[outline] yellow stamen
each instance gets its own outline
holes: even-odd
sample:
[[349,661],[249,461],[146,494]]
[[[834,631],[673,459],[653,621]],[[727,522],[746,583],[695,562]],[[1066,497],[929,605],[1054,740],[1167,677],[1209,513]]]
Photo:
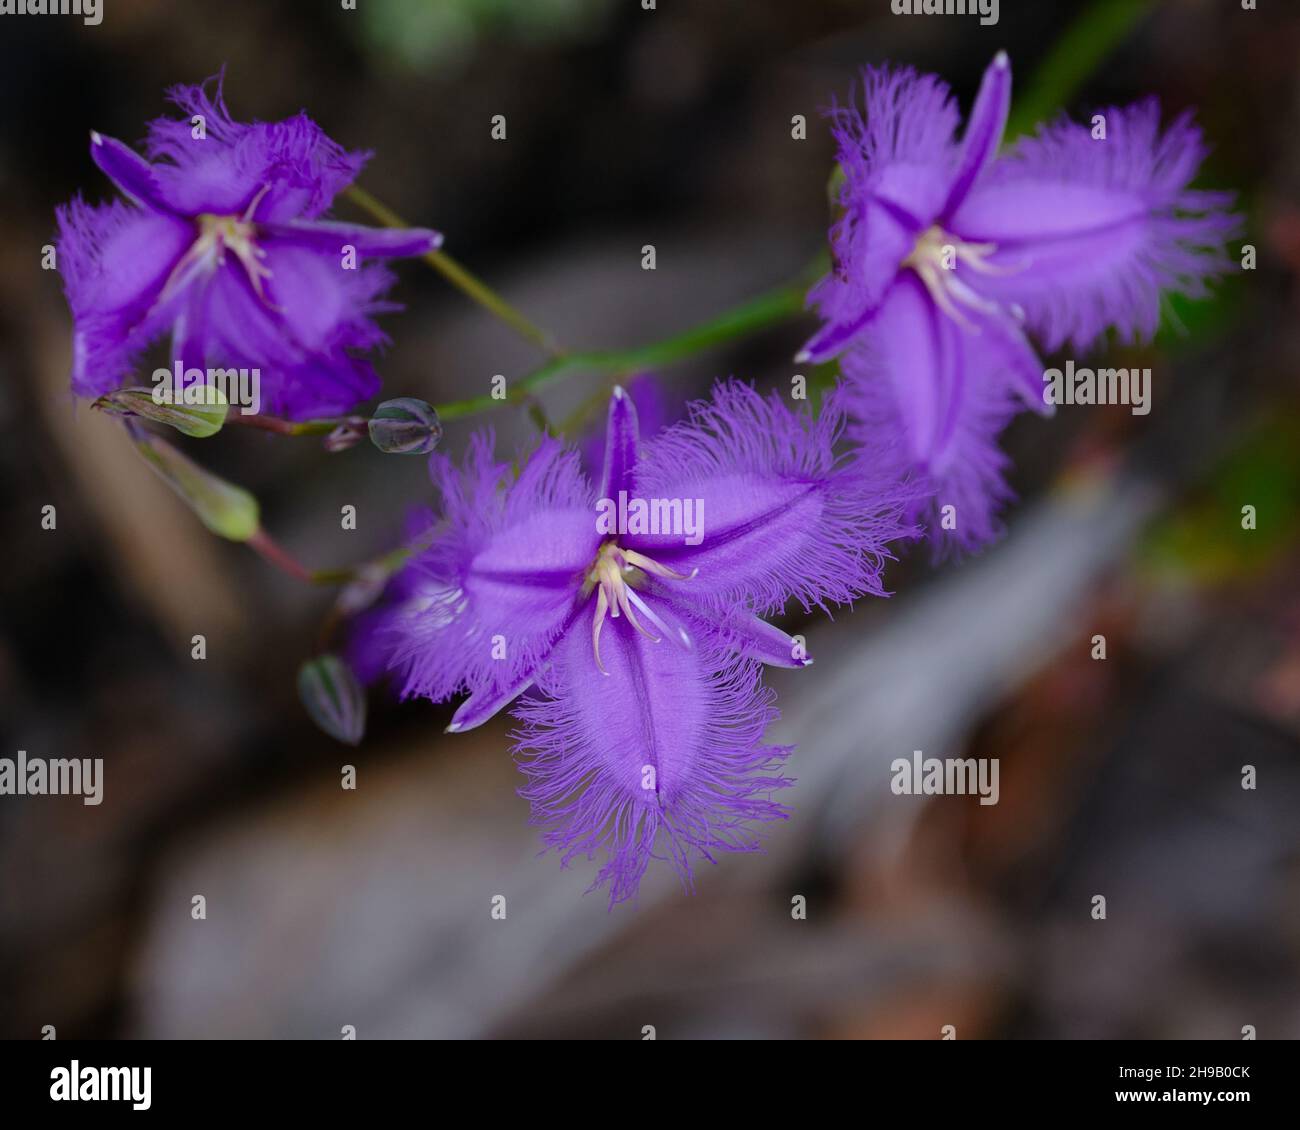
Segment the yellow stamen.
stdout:
[[986,316],[1000,313],[996,303],[982,297],[956,276],[956,268],[963,264],[975,273],[992,276],[1014,273],[1015,268],[996,266],[986,260],[998,250],[996,244],[965,242],[935,224],[921,234],[913,248],[900,266],[914,270],[939,308],[968,332],[977,333],[979,329],[965,315],[963,308]]
[[622,614],[635,631],[656,644],[662,640],[641,623],[633,609],[633,603],[662,631],[664,626],[643,601],[635,595],[632,587],[635,583],[635,570],[669,579],[688,580],[697,574],[695,569],[689,575],[677,572],[642,554],[620,548],[613,540],[602,546],[593,565],[586,578],[585,594],[595,590],[597,595],[592,627],[592,645],[597,668],[604,675],[610,675],[600,658],[599,641],[606,616],[617,618]]
[[280,308],[270,301],[264,289],[264,281],[272,277],[272,272],[263,262],[267,252],[256,243],[257,228],[251,217],[270,186],[265,186],[256,194],[241,217],[208,213],[197,215],[198,236],[174,267],[162,289],[158,304],[165,302],[189,281],[194,271],[205,265],[210,269],[225,265],[225,252],[230,251],[241,263],[257,298],[269,309],[279,312]]

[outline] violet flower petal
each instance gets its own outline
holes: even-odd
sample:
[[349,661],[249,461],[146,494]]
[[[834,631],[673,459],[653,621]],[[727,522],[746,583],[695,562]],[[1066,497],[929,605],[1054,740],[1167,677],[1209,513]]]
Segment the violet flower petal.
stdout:
[[91,135],[91,156],[95,163],[123,194],[139,205],[164,214],[176,214],[168,203],[153,166],[120,141],[93,131]]
[[[944,446],[925,459],[917,460],[899,439],[907,433],[891,373],[891,361],[876,348],[876,342],[869,338],[855,345],[842,358],[846,404],[853,418],[847,434],[859,446],[860,458],[873,467],[894,461],[897,476],[912,475],[918,489],[904,513],[905,521],[923,523],[938,558],[952,551],[966,553],[978,549],[1000,534],[999,510],[1013,496],[1004,478],[1010,462],[997,446],[998,437],[1017,409],[1006,381],[988,378],[988,368],[966,360],[960,399],[953,407],[953,426]],[[942,524],[944,506],[954,506],[955,528],[947,530]],[[972,338],[962,337],[964,348],[972,347]]]
[[835,456],[834,445],[845,419],[836,397],[828,397],[817,417],[791,411],[778,394],[766,399],[744,384],[732,382],[716,386],[712,400],[693,404],[690,419],[667,430],[647,445],[638,469],[638,493],[644,497],[703,501],[703,537],[699,545],[687,545],[679,534],[631,534],[619,542],[692,579],[669,582],[693,600],[729,608],[741,602],[758,613],[781,608],[792,596],[806,607],[848,602],[866,593],[883,594],[880,576],[890,541],[909,534],[897,485],[861,481]]
[[652,855],[668,855],[688,889],[696,859],[715,860],[717,853],[756,851],[760,844],[747,823],[786,818],[786,810],[769,796],[792,782],[775,774],[789,749],[762,745],[762,734],[774,715],[771,692],[761,687],[757,664],[726,654],[714,646],[691,650],[648,642],[621,618],[607,625],[601,647],[609,677],[594,676],[589,640],[580,632],[569,633],[557,644],[541,694],[519,700],[513,711],[521,723],[515,752],[528,783],[520,792],[531,804],[534,822],[548,827],[543,842],[557,850],[566,864],[578,856],[604,859],[592,888],[608,884],[611,906],[634,895]]
[[719,622],[718,626],[719,636],[726,641],[726,646],[765,665],[796,669],[812,666],[813,660],[807,653],[805,648],[784,631],[755,616],[739,613]]
[[411,257],[422,255],[441,246],[444,240],[440,233],[428,229],[414,228],[375,228],[363,225],[317,220],[290,220],[260,224],[265,246],[284,244],[313,249],[341,261],[344,246],[352,246],[357,257],[372,258]]
[[[369,154],[344,150],[304,113],[275,123],[233,121],[224,103],[221,75],[200,85],[173,87],[167,95],[181,112],[181,119],[159,118],[149,124],[146,151],[171,207],[184,214],[242,214],[256,198],[258,204],[252,219],[260,223],[316,218],[326,211],[339,193],[357,178]],[[194,118],[203,119],[203,136],[195,137]]]
[[[442,496],[443,521],[432,544],[406,567],[422,599],[403,603],[389,629],[394,667],[400,672],[404,696],[419,695],[438,701],[461,691],[490,696],[505,693],[536,673],[558,639],[576,620],[581,584],[600,547],[588,483],[578,468],[576,455],[549,438],[541,443],[513,478],[510,466],[493,460],[490,434],[474,438],[462,469],[437,452],[430,459],[431,475]],[[586,652],[591,665],[590,636]]]
[[640,451],[638,414],[633,400],[621,386],[613,390],[607,417],[603,466],[598,499],[616,499],[624,491],[633,496],[636,490],[636,469]]
[[78,198],[56,211],[60,233],[58,245],[60,272],[74,319],[72,386],[77,395],[97,396],[118,386],[152,336],[166,329],[167,321],[150,317],[168,274],[192,237],[189,224],[169,216],[133,208],[118,201],[95,209]]
[[799,351],[799,361],[819,362],[839,351],[868,322],[880,304],[920,233],[934,223],[947,199],[956,168],[957,152],[953,139],[960,117],[947,85],[932,75],[919,75],[911,69],[867,68],[862,75],[862,105],[834,106],[828,112],[837,146],[837,159],[844,178],[838,195],[839,215],[830,233],[834,269],[809,292],[808,304],[816,307],[826,325]]
[[960,206],[981,174],[994,160],[1004,132],[1010,105],[1012,81],[1010,62],[1005,51],[999,51],[985,72],[975,101],[968,118],[958,161],[957,171],[940,214],[941,224]]
[[457,733],[476,728],[488,721],[532,686],[535,679],[530,675],[501,690],[494,687],[474,692],[464,700],[455,712],[446,732]]
[[1151,100],[1130,107],[1104,110],[1107,137],[1095,140],[1089,127],[1063,120],[1022,141],[987,173],[953,216],[952,229],[961,239],[997,244],[998,252],[988,261],[997,271],[980,278],[980,293],[1023,309],[1028,327],[1041,336],[1050,351],[1068,342],[1078,349],[1086,348],[1111,326],[1126,338],[1151,335],[1158,326],[1161,292],[1171,290],[1196,298],[1206,294],[1205,281],[1231,268],[1223,243],[1239,231],[1240,219],[1226,211],[1233,198],[1229,194],[1192,191],[1188,186],[1205,155],[1205,146],[1189,115],[1182,115],[1161,133],[1157,103]]

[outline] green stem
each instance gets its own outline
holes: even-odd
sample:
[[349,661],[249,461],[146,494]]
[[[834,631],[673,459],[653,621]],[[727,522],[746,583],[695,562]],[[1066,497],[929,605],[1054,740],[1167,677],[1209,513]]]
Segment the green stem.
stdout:
[[395,571],[422,546],[401,546],[377,558],[357,566],[332,569],[310,570],[310,579],[312,583],[320,585],[330,585],[345,584],[360,579],[366,574],[386,577]]
[[[548,332],[536,326],[485,283],[441,249],[424,253],[422,259],[445,277],[450,283],[472,300],[484,307],[526,339],[551,356],[560,356],[562,351]],[[370,216],[386,227],[404,228],[409,226],[400,216],[359,186],[354,185],[345,190],[345,195]]]
[[552,359],[511,386],[504,400],[488,395],[436,405],[440,418],[446,420],[462,418],[500,407],[504,403],[525,400],[562,377],[576,373],[626,375],[641,370],[666,366],[722,344],[741,338],[795,316],[802,311],[810,279],[824,271],[824,264],[820,259],[814,267],[793,281],[742,304],[666,340],[623,350],[592,351],[566,354]]

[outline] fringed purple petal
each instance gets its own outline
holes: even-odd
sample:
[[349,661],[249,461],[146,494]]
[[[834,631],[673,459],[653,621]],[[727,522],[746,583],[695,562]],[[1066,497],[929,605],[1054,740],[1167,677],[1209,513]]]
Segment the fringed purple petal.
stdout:
[[919,469],[931,470],[947,461],[962,414],[969,402],[967,386],[973,382],[992,393],[1006,391],[1040,414],[1051,415],[1053,410],[1043,399],[1042,364],[1017,324],[1009,316],[962,310],[963,325],[939,309],[918,277],[910,271],[901,276],[870,327],[857,342],[855,368],[862,371],[862,358],[869,358],[875,376],[890,383],[900,437],[912,463]]
[[1110,326],[1127,338],[1153,334],[1158,325],[1161,292],[1171,290],[1196,298],[1207,294],[1205,281],[1232,269],[1224,245],[1240,228],[1240,218],[1228,212],[1232,196],[1189,189],[1206,150],[1199,131],[1186,113],[1161,133],[1157,102],[1150,100],[1129,107],[1104,110],[1106,138],[1095,140],[1089,127],[1063,120],[1022,141],[991,168],[954,215],[951,229],[965,241],[996,243],[999,251],[988,261],[996,272],[979,277],[980,293],[1024,309],[1027,325],[1051,351],[1068,342],[1083,350]]
[[96,396],[120,385],[138,355],[170,323],[154,308],[165,281],[192,238],[188,223],[167,216],[131,207],[118,201],[96,209],[78,198],[56,211],[59,231],[57,246],[59,270],[74,320],[72,386],[77,395]]
[[863,106],[834,106],[828,111],[844,178],[838,198],[839,216],[830,234],[834,268],[809,294],[809,304],[816,307],[826,325],[802,350],[800,360],[820,361],[842,349],[880,303],[920,232],[931,225],[944,204],[955,166],[956,150],[952,140],[960,117],[946,85],[933,76],[920,75],[909,69],[868,68],[863,75]]
[[[149,124],[147,154],[155,164],[155,172],[172,207],[185,214],[242,214],[256,200],[254,219],[262,223],[314,218],[322,214],[343,189],[353,183],[369,154],[345,151],[303,113],[276,123],[242,123],[232,120],[224,103],[221,75],[199,86],[178,86],[169,91],[169,98],[184,114],[181,120],[161,118]],[[203,136],[196,136],[195,116],[203,119]],[[210,95],[207,87],[215,82],[215,92]]]
[[375,396],[381,388],[381,379],[369,361],[342,352],[308,359],[291,367],[279,368],[269,380],[264,373],[262,385],[262,412],[295,420],[304,420],[320,416],[341,415],[348,412],[359,403]]
[[842,358],[846,403],[853,417],[848,434],[859,445],[863,464],[878,473],[913,478],[917,490],[905,513],[905,520],[922,524],[938,558],[951,551],[970,552],[993,540],[1002,531],[998,511],[1013,497],[1004,477],[1010,462],[997,445],[998,436],[1016,412],[1017,404],[1005,381],[991,377],[987,359],[978,353],[980,338],[958,337],[963,349],[964,376],[959,397],[950,406],[951,422],[945,444],[929,458],[917,459],[913,454],[892,373],[882,369],[882,354],[874,340],[861,343]]
[[[365,319],[366,309],[347,305],[346,295],[376,294],[387,284],[387,274],[382,267],[368,267],[333,278],[328,265],[314,265],[305,258],[292,262],[276,259],[275,291],[268,288],[268,296],[284,304],[274,308],[255,294],[241,270],[228,263],[203,283],[208,287],[207,318],[201,347],[210,365],[260,368],[261,412],[297,419],[342,413],[379,391],[380,380],[369,362],[348,352],[349,343],[373,345],[385,340],[377,327]],[[311,298],[318,293],[323,308],[342,316],[328,331],[313,312]],[[316,278],[322,285],[309,291],[300,271]]]
[[913,272],[904,273],[889,293],[866,341],[884,376],[891,382],[902,435],[913,462],[923,463],[933,458],[941,448],[943,435],[950,430],[952,406],[959,371],[959,328],[935,306],[928,292]]
[[[361,603],[347,622],[345,654],[347,662],[362,683],[369,686],[386,678],[391,657],[393,623],[407,613],[415,615],[429,604],[424,589],[430,587],[410,569],[402,569],[388,577],[371,601]],[[432,537],[438,518],[428,507],[413,507],[406,517],[401,538],[403,544],[413,547],[425,545]]]
[[325,256],[301,247],[268,246],[264,264],[272,271],[265,288],[281,332],[290,338],[295,348],[305,354],[329,353],[344,350],[364,351],[385,343],[387,338],[371,318],[373,313],[390,311],[396,307],[380,299],[394,280],[386,267],[372,264],[346,269],[337,255]]
[[975,317],[978,341],[967,343],[968,363],[981,365],[1027,408],[1042,416],[1049,417],[1055,414],[1055,407],[1044,399],[1043,364],[1016,320],[1003,316]]
[[531,804],[534,823],[549,827],[542,838],[568,864],[574,857],[602,858],[593,888],[608,884],[611,906],[634,896],[651,858],[669,858],[689,890],[696,858],[714,862],[718,852],[754,852],[761,846],[748,824],[786,818],[787,810],[771,799],[771,793],[792,783],[777,772],[790,749],[763,745],[762,734],[775,715],[771,692],[761,686],[758,665],[726,653],[708,639],[706,624],[702,645],[691,650],[646,640],[621,618],[606,625],[601,652],[609,677],[597,672],[586,633],[570,632],[557,645],[540,695],[520,699],[513,712],[520,721],[515,752],[529,783],[520,792]]
[[693,404],[691,416],[646,445],[638,473],[638,495],[650,499],[699,500],[702,504],[703,540],[694,547],[671,535],[629,535],[620,542],[681,574],[696,574],[688,580],[663,582],[693,601],[728,609],[742,605],[760,614],[779,609],[792,597],[806,607],[849,602],[865,593],[883,595],[881,576],[890,541],[910,534],[901,517],[904,502],[901,484],[864,479],[834,451],[845,418],[835,396],[828,398],[817,416],[791,411],[778,394],[766,399],[745,384],[730,382],[716,386],[712,400]]
[[395,609],[386,631],[393,668],[400,674],[403,696],[419,695],[438,701],[464,691],[489,697],[507,692],[534,674],[575,616],[583,578],[599,547],[589,485],[578,468],[577,456],[550,439],[542,442],[513,479],[510,466],[494,461],[489,435],[473,439],[462,470],[437,453],[430,460],[432,477],[442,496],[442,518],[431,545],[406,566],[416,597]]

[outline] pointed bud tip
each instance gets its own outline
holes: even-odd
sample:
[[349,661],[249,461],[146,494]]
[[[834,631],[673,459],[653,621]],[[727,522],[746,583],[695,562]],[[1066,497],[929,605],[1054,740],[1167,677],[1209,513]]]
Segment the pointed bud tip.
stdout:
[[623,399],[626,395],[624,388],[620,385],[615,385],[612,391],[612,396],[616,399]]
[[462,727],[461,722],[453,721],[444,728],[444,733],[456,733],[461,731]]
[[299,668],[297,684],[300,700],[314,723],[324,732],[342,743],[352,746],[358,745],[365,734],[366,706],[365,692],[350,667],[339,656],[328,654],[306,662]]
[[96,130],[90,130],[90,137],[92,144],[98,146],[103,144],[103,137]]
[[1009,56],[1005,50],[1001,50],[994,56],[993,65],[1004,70],[1009,67]]
[[811,360],[811,355],[807,349],[800,350],[795,356],[793,360],[797,363],[804,363]]

